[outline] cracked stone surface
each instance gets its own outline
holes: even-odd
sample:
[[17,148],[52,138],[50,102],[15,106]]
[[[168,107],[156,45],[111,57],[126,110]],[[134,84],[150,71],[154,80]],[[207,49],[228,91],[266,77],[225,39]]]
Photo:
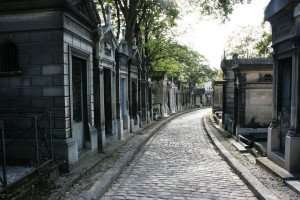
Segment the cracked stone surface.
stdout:
[[242,199],[252,200],[257,199],[247,186],[231,169],[228,165],[221,157],[210,142],[201,126],[201,118],[210,110],[201,110],[192,113],[186,114],[170,122],[153,137],[130,165],[124,171],[102,198],[102,200],[115,199],[179,199],[214,199],[231,200],[235,199],[244,200]]

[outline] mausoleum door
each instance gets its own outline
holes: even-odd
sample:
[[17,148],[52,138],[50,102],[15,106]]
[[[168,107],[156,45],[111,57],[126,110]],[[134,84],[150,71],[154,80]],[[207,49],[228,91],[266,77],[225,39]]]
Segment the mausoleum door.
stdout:
[[111,74],[111,70],[105,68],[104,71],[104,97],[105,115],[105,130],[106,136],[110,136],[113,134],[112,131],[112,89]]
[[291,94],[292,72],[292,58],[290,58],[279,61],[279,71],[278,69],[279,75],[279,80],[278,88],[279,86],[278,101],[279,99],[278,106],[278,114],[280,122],[280,150],[283,154],[285,151],[285,140],[287,132],[290,127],[291,107]]
[[137,102],[138,96],[137,80],[133,80],[132,83],[132,104],[133,116],[135,124],[136,126],[137,122],[137,118],[138,104],[138,100]]
[[[125,78],[121,78],[120,87],[120,96],[121,108],[121,112],[122,118],[123,120],[127,120],[126,117],[127,119],[126,113],[127,115],[126,110],[126,89],[125,91],[126,85],[126,80]],[[126,123],[124,123],[124,129],[127,129]]]
[[85,140],[85,134],[88,134],[88,122],[87,89],[87,62],[84,60],[76,57],[72,57],[72,90],[73,94],[72,98],[73,100],[73,125],[72,129],[74,136],[76,139],[78,146],[78,150],[81,151],[84,147],[86,141]]

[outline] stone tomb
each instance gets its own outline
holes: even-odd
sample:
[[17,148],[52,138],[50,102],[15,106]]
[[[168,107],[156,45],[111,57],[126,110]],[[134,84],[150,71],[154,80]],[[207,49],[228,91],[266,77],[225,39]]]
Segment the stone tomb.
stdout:
[[[97,150],[97,131],[94,126],[93,83],[93,71],[94,63],[93,54],[96,42],[94,35],[100,21],[94,4],[89,1],[62,0],[44,1],[33,0],[29,1],[5,0],[0,2],[0,47],[1,51],[0,58],[0,109],[1,115],[12,114],[23,116],[20,112],[27,114],[47,113],[52,111],[54,156],[61,161],[67,168],[78,161],[80,155],[88,150]],[[19,134],[6,135],[13,141],[7,150],[9,159],[18,160],[19,158],[30,160],[32,156],[32,143],[29,139],[25,143],[19,144],[17,140],[23,136],[20,130]],[[16,122],[21,129],[26,129],[27,125],[33,127],[24,120]],[[6,57],[7,45],[11,49],[12,57]],[[38,126],[47,129],[46,122],[41,122]]]
[[273,113],[272,122],[268,131],[268,157],[275,162],[291,172],[300,172],[300,109],[299,73],[299,58],[300,42],[299,38],[300,34],[299,30],[300,24],[300,6],[299,1],[292,1],[272,0],[269,4],[265,11],[265,18],[271,23],[272,27],[274,57],[274,77],[273,86],[274,90],[273,95]]
[[222,113],[223,109],[223,89],[224,81],[214,81],[213,84],[213,100],[212,107],[213,113],[219,114]]
[[140,52],[136,45],[134,45],[134,47],[130,50],[129,71],[128,69],[129,75],[129,99],[130,121],[130,126],[131,132],[133,132],[138,131],[141,127],[141,94],[140,96],[141,87],[140,83],[141,69],[142,65]]
[[157,71],[152,73],[152,104],[154,119],[158,119],[159,118],[168,116],[169,112],[168,103],[168,80],[167,76],[165,72],[159,72]]
[[119,138],[119,134],[117,115],[116,99],[117,91],[117,83],[118,72],[116,68],[116,56],[118,44],[113,32],[110,17],[110,8],[107,8],[107,14],[108,18],[107,20],[107,24],[101,28],[101,33],[99,49],[100,57],[99,56],[100,65],[99,63],[100,71],[100,85],[102,85],[100,92],[100,102],[103,106],[101,120],[102,134],[104,134],[103,139],[103,146],[109,140],[113,140]]
[[119,94],[120,114],[120,127],[118,127],[122,130],[123,128],[123,134],[121,134],[124,138],[124,134],[128,134],[130,130],[130,124],[129,105],[129,101],[128,86],[129,82],[128,79],[129,73],[128,69],[129,53],[127,42],[124,40],[122,40],[119,45],[118,52],[118,65],[120,77],[119,78]]
[[232,59],[228,59],[224,58],[222,61],[221,66],[224,76],[223,95],[223,105],[222,122],[223,128],[228,131],[232,133],[234,133],[234,126],[233,122],[234,112],[234,73],[232,69],[234,63]]
[[248,137],[253,140],[262,139],[267,139],[267,129],[271,121],[272,115],[272,84],[273,74],[272,72],[273,64],[271,59],[257,58],[253,58],[251,59],[236,59],[233,68],[235,76],[235,80],[234,107],[234,116],[233,120],[235,125],[236,135],[242,135]]

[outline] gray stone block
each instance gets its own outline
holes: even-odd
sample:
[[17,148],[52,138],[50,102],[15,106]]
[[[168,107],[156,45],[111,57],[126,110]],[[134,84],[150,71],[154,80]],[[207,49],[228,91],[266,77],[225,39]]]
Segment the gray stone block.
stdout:
[[64,58],[64,62],[62,63],[67,64],[69,63],[69,54],[68,53],[64,53],[63,56]]
[[22,70],[24,75],[40,75],[41,73],[41,67],[38,65],[34,65],[36,66],[32,65],[31,66],[29,65],[25,65],[27,66],[22,66]]
[[20,92],[21,96],[31,96],[33,97],[42,96],[42,89],[38,87],[33,87],[29,88],[24,88],[20,89]]
[[80,39],[78,39],[75,37],[73,37],[73,46],[79,48],[81,47],[81,43]]
[[68,64],[64,64],[64,74],[68,75],[69,73],[69,65]]
[[9,85],[9,78],[1,78],[0,81],[0,86],[3,88],[7,88]]
[[65,80],[69,78],[66,76],[61,75],[57,75],[53,77],[53,82],[54,86],[64,86],[66,82],[67,84],[68,82],[69,81]]
[[52,97],[59,96],[64,96],[64,88],[62,87],[50,87],[48,88],[43,88],[43,96],[54,96]]
[[65,97],[65,104],[66,108],[68,106],[70,106],[70,97]]
[[52,86],[52,77],[48,76],[35,76],[37,77],[33,77],[32,80],[32,86]]
[[54,127],[59,129],[63,129],[67,127],[66,126],[65,118],[55,118],[54,121]]
[[64,71],[62,70],[64,70],[62,66],[60,65],[46,65],[42,67],[42,74],[45,75],[50,75],[59,74],[63,74]]
[[64,54],[68,53],[69,44],[66,42],[64,42]]
[[29,35],[31,43],[32,42],[45,42],[49,41],[49,37],[48,32],[35,31],[31,31]]
[[66,96],[70,96],[70,87],[68,86],[64,86],[64,95]]
[[64,97],[54,97],[54,106],[57,107],[64,107],[65,106],[65,102]]
[[40,97],[38,98],[33,98],[32,101],[32,106],[36,108],[49,108],[53,107],[52,99],[47,97],[46,98],[44,97]]
[[73,43],[73,39],[71,35],[67,33],[64,33],[64,39],[65,43],[72,44]]

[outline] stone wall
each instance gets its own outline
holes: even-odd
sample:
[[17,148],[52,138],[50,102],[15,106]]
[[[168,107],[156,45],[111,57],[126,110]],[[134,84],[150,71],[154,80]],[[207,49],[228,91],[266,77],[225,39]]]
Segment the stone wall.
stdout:
[[262,87],[258,88],[254,88],[246,89],[245,102],[245,126],[248,127],[255,128],[255,126],[262,127],[268,127],[271,121],[272,117],[272,87],[270,83],[269,85],[266,85],[263,89]]

